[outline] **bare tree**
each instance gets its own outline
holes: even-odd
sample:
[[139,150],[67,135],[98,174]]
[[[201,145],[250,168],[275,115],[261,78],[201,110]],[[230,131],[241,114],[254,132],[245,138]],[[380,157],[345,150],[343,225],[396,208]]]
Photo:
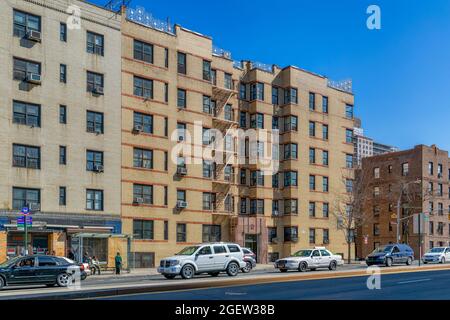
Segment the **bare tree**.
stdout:
[[338,227],[344,234],[347,245],[347,262],[351,263],[351,249],[354,242],[355,230],[359,229],[364,225],[370,223],[373,219],[373,215],[365,210],[364,207],[367,201],[373,197],[369,191],[372,177],[372,173],[365,169],[357,168],[359,169],[347,168],[342,170],[342,182],[346,191],[343,193],[341,192],[335,193],[335,199],[332,210],[332,214],[336,217]]

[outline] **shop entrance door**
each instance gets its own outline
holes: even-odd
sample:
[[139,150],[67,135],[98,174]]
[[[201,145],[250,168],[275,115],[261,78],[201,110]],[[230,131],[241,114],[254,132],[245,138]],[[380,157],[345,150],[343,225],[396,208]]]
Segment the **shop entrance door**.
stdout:
[[246,234],[245,237],[245,242],[244,246],[247,248],[251,249],[256,255],[258,254],[257,247],[257,235],[255,234]]
[[48,253],[48,237],[47,235],[41,236],[43,235],[32,235],[32,240],[33,254],[45,254],[47,251]]

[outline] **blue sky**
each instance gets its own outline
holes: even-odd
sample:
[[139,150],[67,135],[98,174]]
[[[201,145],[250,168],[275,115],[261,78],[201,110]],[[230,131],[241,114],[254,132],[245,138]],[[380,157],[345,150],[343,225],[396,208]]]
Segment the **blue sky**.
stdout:
[[[319,73],[336,80],[352,78],[354,87],[356,114],[361,118],[367,135],[381,142],[398,146],[402,149],[410,148],[417,144],[435,144],[450,151],[450,0],[338,0],[318,0],[240,1],[236,0],[218,1],[195,0],[185,1],[157,1],[133,0],[131,6],[143,6],[155,16],[163,20],[170,16],[171,22],[213,37],[215,44],[232,52],[233,59],[245,59],[283,66],[294,65]],[[381,7],[382,30],[369,30],[366,26],[366,8],[373,3]],[[108,0],[93,0],[98,4],[104,4]]]

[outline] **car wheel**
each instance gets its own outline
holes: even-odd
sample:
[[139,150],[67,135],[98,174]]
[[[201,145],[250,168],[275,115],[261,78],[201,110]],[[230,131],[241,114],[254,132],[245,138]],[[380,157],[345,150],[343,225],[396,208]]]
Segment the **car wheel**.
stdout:
[[280,269],[280,272],[284,273],[288,271],[287,269]]
[[445,264],[446,261],[444,257],[443,257],[440,262],[441,264]]
[[57,285],[61,287],[65,287],[69,286],[72,282],[72,275],[71,275],[67,273],[62,273],[57,276]]
[[299,265],[298,270],[301,272],[306,272],[308,267],[306,262],[301,262]]
[[164,274],[164,277],[167,279],[174,279],[176,276],[177,275],[169,274]]
[[181,275],[183,279],[190,279],[194,276],[195,272],[195,270],[193,266],[189,264],[187,264],[182,268],[181,273]]
[[5,282],[3,278],[1,276],[0,278],[0,290],[2,290],[4,288],[5,284]]
[[215,277],[219,276],[220,272],[210,272],[209,275],[213,277]]
[[239,267],[237,263],[233,262],[230,262],[227,267],[227,269],[226,271],[229,276],[235,276],[237,275],[239,271]]
[[390,258],[386,258],[386,259],[385,263],[386,267],[391,267],[393,263],[392,259]]
[[413,258],[409,257],[407,259],[406,265],[408,265],[408,266],[412,264],[412,259]]
[[334,261],[332,261],[329,266],[329,270],[331,271],[335,271],[337,267],[337,263]]
[[243,269],[242,267],[242,272],[244,273],[248,273],[252,270],[252,266],[251,262],[248,261],[247,260],[246,265]]

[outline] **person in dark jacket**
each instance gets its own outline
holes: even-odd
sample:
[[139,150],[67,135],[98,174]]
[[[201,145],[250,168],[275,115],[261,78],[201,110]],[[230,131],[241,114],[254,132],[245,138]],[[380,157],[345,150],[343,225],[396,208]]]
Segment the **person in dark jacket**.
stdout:
[[115,265],[116,275],[119,275],[120,273],[120,272],[122,265],[122,257],[121,257],[119,252],[117,252],[117,254],[115,258]]

